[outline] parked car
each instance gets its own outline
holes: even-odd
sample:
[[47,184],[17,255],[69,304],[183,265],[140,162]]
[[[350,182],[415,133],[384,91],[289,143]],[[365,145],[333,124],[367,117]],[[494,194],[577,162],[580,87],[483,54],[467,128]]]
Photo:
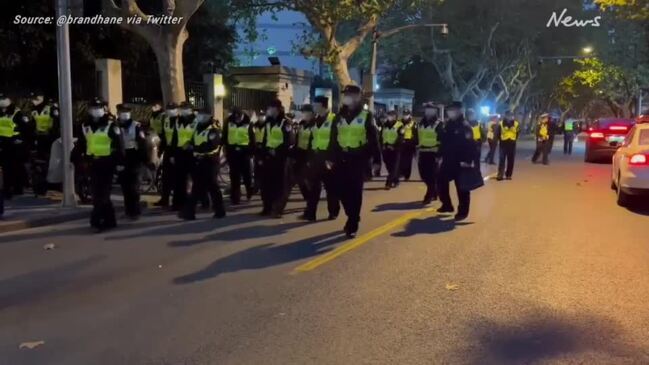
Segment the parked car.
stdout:
[[588,135],[586,140],[585,157],[585,162],[610,161],[616,150],[624,141],[625,137],[636,122],[632,119],[610,118],[602,118],[594,121],[588,129]]
[[620,206],[627,206],[632,196],[649,195],[649,116],[642,116],[638,118],[637,123],[629,132],[621,145],[615,153],[612,159],[612,165],[611,186],[617,193],[617,201]]

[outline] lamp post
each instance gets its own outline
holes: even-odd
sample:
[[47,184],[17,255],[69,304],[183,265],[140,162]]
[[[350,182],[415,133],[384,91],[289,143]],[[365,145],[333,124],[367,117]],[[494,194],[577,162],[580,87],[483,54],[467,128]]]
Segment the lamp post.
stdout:
[[407,29],[422,27],[426,27],[433,28],[437,27],[441,28],[441,33],[444,37],[449,34],[448,24],[444,23],[430,23],[426,24],[413,24],[395,28],[384,32],[379,32],[375,27],[372,34],[372,51],[369,80],[365,82],[364,86],[366,95],[369,95],[368,102],[370,111],[374,112],[374,91],[376,83],[376,74],[378,50],[378,43],[380,39],[393,35]]

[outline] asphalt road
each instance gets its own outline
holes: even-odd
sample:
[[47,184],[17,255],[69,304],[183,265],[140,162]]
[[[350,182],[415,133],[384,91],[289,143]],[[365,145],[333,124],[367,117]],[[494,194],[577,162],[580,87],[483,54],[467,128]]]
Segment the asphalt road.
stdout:
[[[84,221],[0,236],[0,365],[39,364],[524,364],[532,363],[649,364],[649,212],[619,208],[609,187],[609,165],[584,164],[580,149],[569,159],[555,151],[550,167],[530,164],[531,149],[520,145],[514,181],[490,181],[474,194],[470,219],[460,224],[419,206],[424,184],[411,181],[386,194],[378,181],[367,185],[361,231],[356,241],[346,241],[340,233],[344,220],[306,224],[296,220],[297,213],[287,214],[281,221],[257,218],[258,200],[233,212],[223,221],[213,221],[204,213],[199,221],[184,223],[167,214],[153,214],[104,234],[91,235]],[[297,199],[288,206],[296,213],[302,205]],[[48,242],[56,245],[54,250],[42,249]]]

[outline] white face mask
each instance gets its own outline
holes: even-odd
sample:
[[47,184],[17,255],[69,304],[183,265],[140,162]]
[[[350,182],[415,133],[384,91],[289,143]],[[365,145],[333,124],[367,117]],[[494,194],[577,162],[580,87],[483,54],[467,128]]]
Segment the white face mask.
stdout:
[[166,114],[170,117],[177,117],[178,115],[178,110],[176,109],[170,109],[166,111]]
[[180,113],[182,114],[180,115],[186,117],[191,115],[193,113],[192,109],[189,109],[185,108],[187,109],[182,109]]
[[105,114],[105,112],[103,108],[91,108],[89,112],[92,117],[96,119],[102,118]]
[[7,108],[11,103],[10,99],[6,98],[4,99],[0,99],[0,107],[3,108]]
[[302,119],[307,122],[311,122],[309,121],[313,120],[313,116],[314,116],[312,112],[303,112],[302,115]]
[[431,118],[437,116],[437,110],[432,108],[426,108],[425,111],[425,116]]
[[394,122],[396,119],[396,117],[394,116],[388,116],[387,119],[388,122]]
[[278,112],[276,108],[268,108],[266,114],[267,117],[275,118],[278,114]]
[[159,112],[161,109],[162,108],[158,105],[153,105],[152,107],[152,111],[155,112]]
[[199,124],[203,124],[207,123],[211,121],[211,115],[207,114],[203,114],[201,113],[197,115],[197,121]]
[[129,112],[123,112],[119,114],[119,119],[122,121],[127,121],[131,119],[131,113]]
[[449,110],[447,113],[449,119],[454,120],[458,118],[460,114],[459,111],[453,110]]
[[318,103],[317,103],[313,106],[315,114],[319,115],[323,115],[324,114],[326,110],[324,106]]
[[32,104],[35,106],[37,106],[43,103],[44,99],[42,96],[38,96],[32,100]]
[[347,95],[343,97],[343,105],[348,106],[348,107],[353,106],[355,102],[355,98],[352,96]]

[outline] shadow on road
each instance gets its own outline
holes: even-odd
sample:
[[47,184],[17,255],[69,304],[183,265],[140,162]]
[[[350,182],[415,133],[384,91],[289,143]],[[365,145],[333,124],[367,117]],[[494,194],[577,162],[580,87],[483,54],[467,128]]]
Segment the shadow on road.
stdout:
[[604,355],[603,362],[611,361],[610,357],[619,358],[613,363],[625,363],[629,360],[635,359],[628,363],[649,363],[649,357],[647,352],[633,346],[629,339],[625,339],[622,327],[611,319],[584,314],[562,313],[548,310],[530,313],[523,321],[500,323],[487,320],[469,325],[473,328],[473,335],[480,345],[478,351],[473,358],[472,364],[528,364],[560,357],[565,361],[570,360],[565,358],[571,354],[579,354],[587,352],[593,352]]
[[421,201],[416,201],[414,202],[407,202],[389,203],[378,205],[373,209],[373,212],[389,211],[400,210],[415,210],[423,208]]
[[470,222],[456,222],[452,219],[447,219],[451,216],[445,215],[438,215],[421,219],[413,219],[406,225],[402,231],[393,233],[392,236],[397,237],[409,237],[420,234],[435,234],[447,232],[454,230],[457,226],[464,226],[474,224]]
[[193,240],[170,241],[168,245],[172,247],[186,247],[204,243],[220,241],[220,242],[229,241],[234,241],[282,235],[287,233],[292,229],[306,225],[307,223],[300,221],[296,222],[287,223],[272,225],[256,225],[223,231],[221,231]]
[[231,273],[243,270],[253,270],[266,268],[308,258],[325,253],[331,250],[333,245],[344,241],[347,239],[338,232],[331,232],[290,243],[278,245],[268,244],[262,244],[233,254],[219,259],[214,262],[202,270],[186,275],[178,277],[173,280],[173,284],[188,284],[214,278],[221,274],[227,273]]

